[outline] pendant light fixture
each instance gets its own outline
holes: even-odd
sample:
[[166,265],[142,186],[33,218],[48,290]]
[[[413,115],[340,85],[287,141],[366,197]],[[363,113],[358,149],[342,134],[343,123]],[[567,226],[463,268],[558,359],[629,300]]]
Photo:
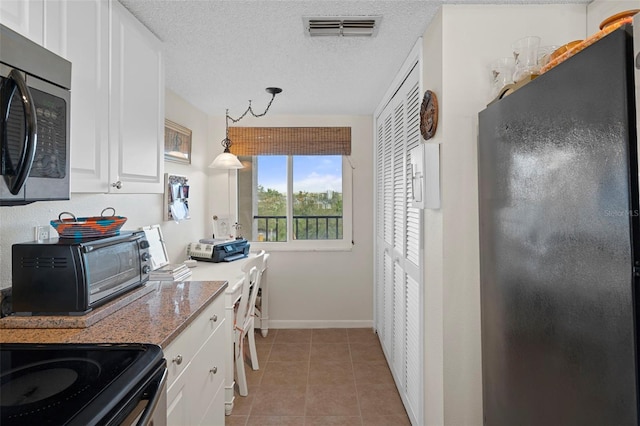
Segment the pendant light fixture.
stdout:
[[229,120],[236,123],[245,117],[249,113],[255,117],[262,117],[267,113],[276,95],[282,92],[282,88],[273,87],[269,87],[264,90],[272,95],[271,99],[268,104],[264,112],[260,114],[257,114],[253,111],[250,100],[248,107],[242,115],[235,119],[229,115],[229,109],[226,110],[226,137],[220,142],[224,148],[224,152],[218,155],[209,166],[210,168],[227,169],[239,169],[244,167],[235,155],[230,152],[230,148],[233,142],[229,139]]

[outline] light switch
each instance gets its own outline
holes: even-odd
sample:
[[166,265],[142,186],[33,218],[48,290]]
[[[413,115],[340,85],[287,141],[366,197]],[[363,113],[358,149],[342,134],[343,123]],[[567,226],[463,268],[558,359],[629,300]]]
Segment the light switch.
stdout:
[[439,162],[439,144],[433,143],[423,143],[411,150],[409,154],[410,158],[411,172],[411,189],[412,193],[411,206],[419,208],[440,209]]

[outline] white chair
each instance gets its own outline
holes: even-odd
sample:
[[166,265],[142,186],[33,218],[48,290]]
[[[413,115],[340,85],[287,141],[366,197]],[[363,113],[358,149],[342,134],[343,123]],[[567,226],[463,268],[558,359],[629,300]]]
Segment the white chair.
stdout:
[[237,307],[234,328],[234,340],[236,372],[240,396],[248,396],[248,390],[246,378],[244,356],[244,341],[246,336],[249,342],[249,349],[251,361],[251,366],[254,371],[259,369],[257,354],[255,343],[254,318],[256,298],[260,287],[260,282],[265,266],[264,256],[265,252],[261,251],[256,256],[249,259],[243,266],[244,277],[242,291]]

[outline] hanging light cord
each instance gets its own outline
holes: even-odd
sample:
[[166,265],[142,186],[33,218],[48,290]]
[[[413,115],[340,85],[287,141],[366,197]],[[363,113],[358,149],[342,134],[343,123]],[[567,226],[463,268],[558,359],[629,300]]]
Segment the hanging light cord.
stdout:
[[264,112],[257,114],[252,110],[251,100],[249,100],[249,105],[247,109],[242,113],[242,115],[235,119],[229,115],[229,109],[226,110],[226,134],[225,138],[221,143],[224,148],[225,148],[225,152],[229,152],[229,148],[232,143],[229,137],[229,119],[234,123],[236,123],[243,119],[248,113],[257,118],[261,117],[266,115],[276,95],[282,91],[280,88],[270,87],[266,89],[267,92],[273,94]]

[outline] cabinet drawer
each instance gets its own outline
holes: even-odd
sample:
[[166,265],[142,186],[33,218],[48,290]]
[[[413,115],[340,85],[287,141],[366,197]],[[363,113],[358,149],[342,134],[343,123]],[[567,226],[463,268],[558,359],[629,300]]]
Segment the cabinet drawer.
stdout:
[[180,375],[185,370],[196,354],[214,331],[219,330],[221,335],[225,332],[220,327],[224,319],[224,298],[219,295],[204,311],[163,351],[167,360],[168,382],[169,387]]
[[193,322],[191,326],[192,332],[197,339],[196,341],[192,341],[191,344],[197,349],[199,349],[205,341],[221,324],[224,318],[224,299],[223,295],[220,295],[209,305],[205,309]]
[[180,375],[187,367],[191,358],[193,357],[193,348],[190,347],[189,340],[185,334],[189,330],[187,329],[170,344],[167,348],[163,350],[167,364],[167,384],[170,388],[177,379]]
[[[194,411],[200,413],[204,414],[207,410],[215,396],[217,389],[224,383],[225,369],[224,361],[225,347],[225,335],[224,331],[221,327],[206,341],[194,358],[189,368],[189,375],[194,380],[189,384],[195,389],[194,398]],[[224,402],[220,408],[224,413]]]

